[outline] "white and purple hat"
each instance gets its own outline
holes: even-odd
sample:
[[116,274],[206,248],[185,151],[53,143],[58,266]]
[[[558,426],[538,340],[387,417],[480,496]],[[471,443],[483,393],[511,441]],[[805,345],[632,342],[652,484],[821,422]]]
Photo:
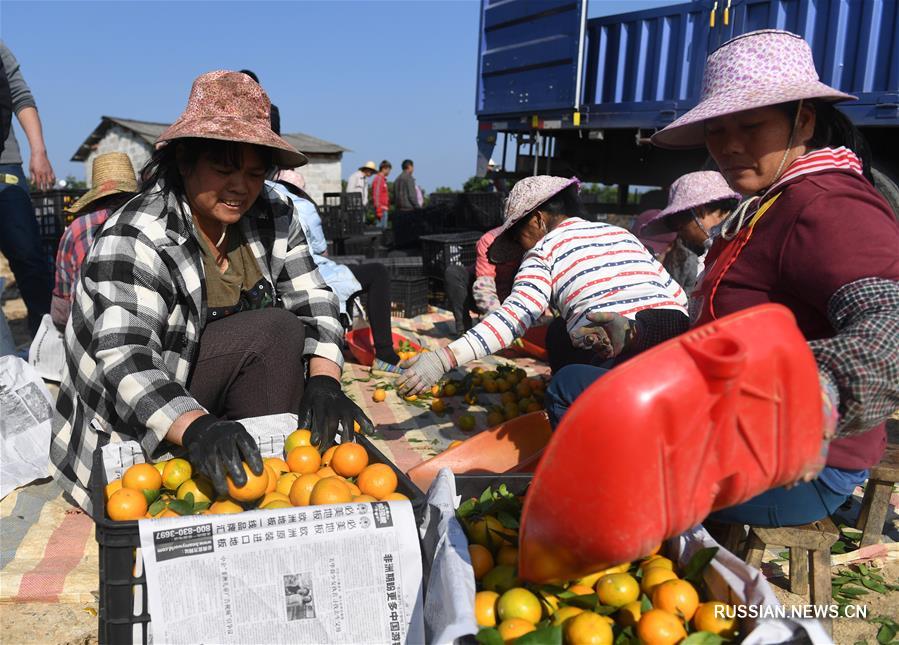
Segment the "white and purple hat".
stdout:
[[700,147],[704,144],[704,122],[709,119],[751,109],[806,99],[833,101],[857,100],[855,96],[840,91],[820,82],[809,45],[802,37],[786,31],[767,29],[747,33],[727,41],[707,58],[700,100],[696,106],[651,137],[652,143],[660,147],[673,149]]
[[497,230],[496,238],[488,250],[488,257],[494,262],[505,262],[512,251],[508,248],[513,241],[508,239],[507,231],[518,222],[552,197],[573,184],[579,186],[581,182],[575,177],[569,178],[553,176],[534,176],[524,178],[516,182],[505,202],[504,209],[504,222]]
[[741,195],[731,189],[724,177],[718,171],[700,171],[683,175],[673,182],[669,190],[668,205],[644,224],[642,229],[642,233],[650,236],[671,231],[664,220],[673,215],[701,206],[722,200],[731,199],[741,200]]

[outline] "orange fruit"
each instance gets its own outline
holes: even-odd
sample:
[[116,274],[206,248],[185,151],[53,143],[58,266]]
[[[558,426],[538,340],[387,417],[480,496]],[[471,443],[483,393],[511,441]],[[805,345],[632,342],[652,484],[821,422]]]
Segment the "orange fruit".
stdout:
[[361,473],[364,468],[368,465],[369,459],[368,453],[362,445],[355,443],[341,443],[334,453],[329,465],[337,474],[346,477],[355,477]]
[[468,548],[475,579],[479,580],[494,567],[494,560],[490,551],[484,546],[477,544],[471,544]]
[[361,425],[357,422],[359,421],[354,420],[353,422],[354,430],[355,433],[361,433]]
[[361,472],[357,478],[356,483],[363,493],[370,495],[378,499],[382,499],[387,495],[395,491],[398,483],[397,476],[391,468],[385,464],[370,464]]
[[458,418],[456,423],[460,429],[464,432],[470,432],[475,429],[476,423],[474,416],[470,414],[464,414]]
[[298,473],[288,472],[281,475],[278,479],[276,486],[276,492],[289,496],[292,485],[300,475]]
[[310,498],[315,485],[322,479],[318,474],[312,473],[307,473],[294,479],[289,492],[289,501],[295,506],[306,506],[310,504]]
[[288,501],[278,500],[273,500],[264,505],[260,505],[259,508],[267,510],[275,509],[292,508],[292,504]]
[[495,591],[501,593],[520,585],[520,581],[517,577],[515,568],[507,565],[497,565],[489,572],[484,576],[481,582],[484,589]]
[[540,621],[542,614],[542,606],[536,595],[521,587],[515,587],[502,594],[497,602],[497,615],[501,621],[515,618],[522,619],[534,624]]
[[267,490],[269,477],[265,470],[259,475],[255,475],[246,463],[242,461],[242,466],[247,478],[246,484],[240,488],[236,486],[230,476],[226,476],[226,482],[229,496],[235,500],[245,502],[255,501],[263,496]]
[[448,445],[447,450],[454,448],[457,446],[462,445],[463,441],[459,440],[454,440]]
[[317,449],[312,446],[300,446],[293,449],[287,456],[286,460],[291,471],[302,474],[313,473],[320,469],[321,458]]
[[504,392],[501,397],[501,401],[503,405],[510,403],[516,403],[518,399],[514,393],[510,392]]
[[[146,498],[141,490],[129,488],[121,488],[113,493],[106,505],[107,514],[111,520],[118,521],[123,521],[139,519],[143,517],[147,512],[148,506]],[[147,465],[158,477],[158,473],[152,466]]]
[[651,555],[643,560],[638,567],[645,572],[647,570],[651,568],[662,568],[673,571],[674,567],[673,561],[665,557],[657,555]]
[[122,489],[122,479],[116,479],[106,485],[105,490],[105,499],[107,503],[112,494],[121,489]]
[[510,420],[520,416],[521,412],[519,407],[517,403],[513,402],[504,404],[504,414],[505,420]]
[[[693,616],[692,621],[694,628],[698,631],[707,631],[727,639],[733,639],[736,635],[738,626],[736,616],[728,617],[725,611],[728,606],[726,603],[719,601],[708,601],[700,604]],[[718,610],[720,617],[716,616],[716,608],[720,608]]]
[[154,468],[156,468],[158,472],[162,475],[166,464],[167,464],[167,460],[158,462],[152,464]]
[[162,485],[162,477],[158,470],[151,465],[146,463],[142,463],[133,465],[126,470],[122,478],[122,487],[139,491],[146,490],[159,490]]
[[270,466],[264,463],[264,471],[268,478],[266,489],[266,493],[272,492],[276,490],[278,475],[274,469]]
[[432,401],[430,407],[431,411],[438,414],[443,414],[446,410],[446,405],[442,399],[436,398]]
[[494,379],[484,379],[482,383],[484,390],[488,393],[497,393],[497,385]]
[[536,412],[540,411],[540,410],[544,409],[542,405],[535,401],[530,402],[525,409],[525,412],[529,413]]
[[637,580],[632,576],[626,573],[615,573],[601,577],[597,582],[595,588],[601,604],[616,607],[621,607],[640,598],[640,586]]
[[525,634],[536,630],[535,625],[525,620],[517,618],[511,618],[501,622],[498,626],[499,635],[503,640],[504,644],[509,644],[514,642],[518,638]]
[[617,613],[618,623],[625,627],[638,625],[637,624],[642,614],[642,601],[636,600],[625,605],[620,608]]
[[162,473],[162,481],[163,487],[172,490],[177,490],[180,485],[192,477],[192,469],[191,465],[187,460],[179,458],[175,458],[167,461]]
[[284,454],[288,455],[294,448],[302,446],[311,446],[311,431],[307,429],[298,429],[291,433],[285,440],[283,450]]
[[413,402],[418,400],[418,396],[415,394],[411,394],[404,396],[403,399],[408,402]]
[[338,445],[333,445],[326,450],[323,454],[321,458],[321,466],[329,466]]
[[648,553],[644,556],[644,558],[648,558],[652,556],[654,556],[658,554],[662,546],[662,543],[659,543]]
[[661,609],[690,621],[699,606],[699,597],[697,591],[690,582],[683,580],[671,580],[658,584],[652,591],[652,603],[654,608]]
[[529,383],[526,381],[520,381],[516,386],[515,390],[518,396],[522,398],[526,398],[532,396],[532,390]]
[[290,471],[289,467],[285,460],[277,457],[270,457],[263,459],[263,463],[273,469],[278,477],[285,473]]
[[569,586],[567,590],[577,595],[591,595],[595,593],[594,589],[588,586],[578,584],[574,584]]
[[356,496],[362,495],[361,491],[356,484],[342,477],[340,477],[344,482],[350,489],[351,495]]
[[499,549],[496,556],[496,564],[504,564],[512,566],[517,566],[518,556],[518,550],[516,547],[509,544],[503,544]]
[[515,535],[515,531],[504,527],[497,518],[491,515],[486,515],[481,518],[471,521],[468,525],[468,535],[471,542],[491,548],[502,545],[509,544],[502,536],[503,534],[511,536]]
[[592,611],[583,611],[564,623],[563,632],[565,642],[571,645],[611,645],[613,641],[613,632],[608,620]]
[[431,387],[430,393],[431,391],[432,396],[439,396],[440,392],[440,386],[436,384]]
[[497,378],[495,382],[498,392],[504,393],[509,391],[511,386],[508,381],[504,378]]
[[275,500],[288,502],[290,501],[288,496],[281,493],[274,491],[276,492],[267,492],[264,496],[259,502],[258,506],[262,507],[270,502]]
[[394,491],[394,492],[388,494],[383,497],[381,501],[410,501],[407,496],[399,492]]
[[372,398],[374,402],[381,402],[385,401],[386,397],[386,391],[380,388],[373,391]]
[[641,590],[648,595],[651,595],[655,587],[663,582],[670,580],[676,580],[677,576],[673,571],[660,567],[656,567],[644,572],[641,584]]
[[637,624],[637,634],[641,642],[646,645],[674,645],[686,637],[686,632],[680,619],[673,615],[660,609],[651,609],[642,615]]
[[506,420],[503,412],[492,411],[487,414],[487,426],[492,427],[496,426],[502,423]]
[[458,389],[456,385],[452,383],[448,383],[443,386],[443,396],[447,397],[451,397],[456,395]]
[[353,499],[350,489],[345,482],[336,477],[330,477],[321,480],[314,485],[310,498],[310,505],[336,504],[349,502]]
[[485,591],[477,592],[475,598],[475,613],[476,621],[479,627],[494,627],[496,624],[496,603],[499,598],[499,594],[493,591]]
[[241,513],[244,509],[239,505],[233,501],[228,499],[223,499],[215,501],[209,508],[208,511],[211,514],[228,514]]
[[552,622],[554,626],[562,625],[569,619],[585,611],[584,609],[572,606],[564,606],[556,610],[552,615]]
[[352,501],[355,502],[361,502],[368,503],[380,501],[375,498],[369,495],[356,495],[358,496],[353,496]]
[[331,467],[327,466],[328,467],[323,467],[316,472],[320,478],[333,477],[339,476],[337,474]]
[[215,496],[214,489],[210,481],[203,477],[198,476],[196,479],[190,479],[182,483],[178,488],[176,494],[177,499],[185,499],[188,493],[192,494],[195,503],[211,503]]

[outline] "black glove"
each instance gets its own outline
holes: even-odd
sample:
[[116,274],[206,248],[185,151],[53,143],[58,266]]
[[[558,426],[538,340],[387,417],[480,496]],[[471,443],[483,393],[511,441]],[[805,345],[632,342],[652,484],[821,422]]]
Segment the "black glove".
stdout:
[[354,421],[359,423],[361,431],[367,434],[373,433],[373,425],[363,411],[342,392],[340,384],[336,379],[325,375],[311,376],[306,383],[298,414],[298,427],[311,430],[311,443],[320,450],[324,450],[334,444],[338,431],[338,422],[343,426],[342,442],[355,442]]
[[209,478],[220,495],[228,495],[226,475],[230,476],[236,486],[240,487],[246,484],[247,478],[241,462],[245,461],[255,475],[262,475],[264,466],[261,455],[254,439],[241,424],[234,421],[220,420],[209,413],[193,421],[184,432],[182,443],[188,452],[189,460],[198,471]]

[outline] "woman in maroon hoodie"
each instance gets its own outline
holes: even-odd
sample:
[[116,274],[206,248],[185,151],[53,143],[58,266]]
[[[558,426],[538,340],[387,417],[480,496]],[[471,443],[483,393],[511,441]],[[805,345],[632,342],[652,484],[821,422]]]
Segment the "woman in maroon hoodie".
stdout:
[[[873,186],[865,142],[853,125],[834,106],[835,102],[854,98],[819,82],[808,44],[798,36],[783,31],[765,30],[736,37],[711,55],[706,64],[702,98],[695,108],[653,136],[653,144],[669,148],[706,147],[728,182],[745,199],[725,223],[706,260],[706,271],[691,296],[691,323],[697,326],[757,304],[779,303],[791,309],[817,360],[827,422],[822,443],[823,467],[795,487],[772,489],[743,504],[714,513],[713,520],[771,526],[804,524],[827,516],[843,503],[882,457],[886,442],[884,421],[899,407],[899,228],[890,207]],[[656,330],[641,329],[615,317],[606,316],[583,330],[583,338],[601,339],[600,350],[613,353],[647,338],[659,339]],[[575,365],[560,372],[548,391],[548,406],[563,411],[598,375]]]

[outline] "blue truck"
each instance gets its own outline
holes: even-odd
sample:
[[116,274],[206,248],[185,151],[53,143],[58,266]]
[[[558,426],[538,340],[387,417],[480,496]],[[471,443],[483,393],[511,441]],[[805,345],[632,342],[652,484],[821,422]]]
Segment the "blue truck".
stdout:
[[607,184],[665,186],[681,174],[707,165],[706,150],[667,151],[649,145],[649,136],[694,106],[700,94],[705,57],[733,36],[763,28],[785,29],[803,36],[810,43],[821,81],[858,96],[860,100],[840,107],[867,136],[883,192],[896,191],[899,169],[899,0],[697,0],[653,9],[587,19],[587,0],[482,0],[476,99],[478,158],[478,175],[484,175],[489,158],[495,158],[510,178],[536,174],[578,175],[582,180]]

